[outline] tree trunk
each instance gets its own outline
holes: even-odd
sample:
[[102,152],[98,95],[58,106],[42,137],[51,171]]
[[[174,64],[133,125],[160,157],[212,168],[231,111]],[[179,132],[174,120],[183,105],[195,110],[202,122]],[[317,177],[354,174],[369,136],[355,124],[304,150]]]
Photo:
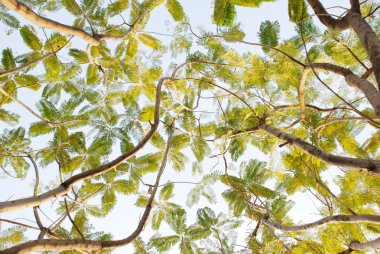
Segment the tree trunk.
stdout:
[[355,32],[358,36],[366,51],[371,61],[378,87],[380,90],[380,42],[376,34],[359,12],[348,11],[347,15],[347,20],[350,26]]

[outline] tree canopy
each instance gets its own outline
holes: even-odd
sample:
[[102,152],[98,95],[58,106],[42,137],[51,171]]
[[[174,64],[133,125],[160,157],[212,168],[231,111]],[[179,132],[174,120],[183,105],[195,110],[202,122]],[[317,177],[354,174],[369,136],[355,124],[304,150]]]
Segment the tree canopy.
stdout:
[[[378,1],[345,0],[345,6],[328,8],[326,0],[288,0],[288,15],[295,34],[280,38],[281,23],[267,19],[258,27],[245,28],[240,22],[239,9],[258,8],[275,0],[214,0],[210,12],[210,26],[200,27],[189,20],[183,0],[22,0],[0,0],[1,41],[0,92],[0,177],[2,192],[8,193],[10,188],[14,196],[0,195],[0,253],[110,253],[119,247],[131,245],[135,254],[164,253],[202,254],[257,253],[378,253],[380,246],[380,20]],[[95,225],[94,221],[106,221],[121,205],[126,208],[114,227],[123,228],[124,236],[119,238]],[[146,30],[151,18],[160,8],[170,14],[171,32]],[[291,213],[292,206],[306,201],[296,195],[310,197],[320,220],[309,221],[307,215],[298,217]],[[258,41],[250,41],[245,38],[247,29],[256,29]]]

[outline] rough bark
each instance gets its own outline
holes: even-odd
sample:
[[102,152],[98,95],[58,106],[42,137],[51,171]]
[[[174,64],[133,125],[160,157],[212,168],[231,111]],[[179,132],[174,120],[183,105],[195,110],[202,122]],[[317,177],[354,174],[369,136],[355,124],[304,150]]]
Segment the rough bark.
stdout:
[[128,152],[118,157],[112,161],[103,165],[98,168],[86,171],[75,175],[63,182],[57,187],[54,189],[39,195],[31,197],[14,200],[10,201],[0,202],[0,213],[13,211],[25,208],[31,207],[38,206],[47,201],[66,195],[70,187],[76,183],[93,177],[104,173],[119,165],[142,149],[156,131],[159,124],[159,110],[161,98],[161,89],[163,84],[168,78],[161,78],[158,83],[156,90],[156,96],[154,118],[154,122],[151,126],[150,130],[140,142],[132,149]]
[[379,250],[380,248],[380,237],[374,240],[363,243],[356,242],[352,242],[350,245],[350,249],[352,250],[363,251],[370,251]]
[[349,11],[347,15],[347,20],[349,25],[352,29],[358,36],[366,51],[368,55],[373,68],[376,81],[379,89],[380,89],[380,41],[375,33],[371,27],[367,22],[362,16],[360,12]]
[[56,31],[71,35],[76,36],[81,38],[93,46],[100,46],[101,41],[108,40],[122,40],[126,38],[133,30],[136,23],[144,16],[146,12],[139,16],[136,20],[125,33],[119,36],[116,36],[104,34],[95,34],[91,35],[81,29],[71,26],[69,26],[39,15],[26,5],[16,0],[0,0],[1,5],[2,4],[7,8],[21,15],[28,20],[33,23],[41,27],[45,27]]
[[300,83],[298,91],[299,95],[301,115],[303,119],[305,116],[305,102],[304,98],[306,78],[310,71],[318,69],[319,70],[324,70],[332,72],[336,74],[344,77],[347,84],[361,91],[365,96],[373,108],[375,112],[376,116],[380,116],[380,93],[375,87],[372,83],[367,80],[356,75],[349,69],[332,64],[326,63],[315,63],[305,67]]
[[260,123],[257,127],[262,130],[285,141],[290,144],[294,145],[298,147],[302,150],[319,159],[332,165],[344,167],[355,168],[363,170],[377,174],[380,174],[380,161],[368,159],[353,158],[334,155],[326,152],[298,138],[273,127],[269,126],[264,123]]
[[319,0],[307,0],[311,7],[312,7],[318,18],[321,22],[323,24],[330,29],[336,31],[341,31],[349,28],[349,27],[346,16],[343,17],[339,19],[333,18],[326,10]]
[[375,215],[363,214],[361,215],[338,215],[330,216],[326,217],[314,222],[296,226],[286,226],[267,220],[263,220],[263,223],[267,225],[283,231],[291,232],[295,232],[308,230],[312,228],[318,227],[326,224],[337,223],[371,223],[380,224],[380,216]]
[[92,45],[96,46],[100,45],[100,40],[78,28],[66,25],[55,21],[48,18],[43,17],[37,14],[30,8],[24,4],[16,0],[0,0],[0,3],[4,5],[7,8],[21,15],[33,23],[42,27],[50,28],[50,29],[72,35],[77,36],[83,39]]

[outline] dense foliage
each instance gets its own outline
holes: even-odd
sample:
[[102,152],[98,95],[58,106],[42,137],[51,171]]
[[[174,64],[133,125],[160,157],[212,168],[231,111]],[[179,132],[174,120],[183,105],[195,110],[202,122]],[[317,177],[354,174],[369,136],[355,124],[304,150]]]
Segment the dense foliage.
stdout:
[[[287,10],[296,35],[280,39],[280,22],[271,20],[263,21],[257,29],[259,42],[246,41],[244,30],[239,22],[238,8],[259,8],[269,0],[214,0],[209,27],[199,29],[188,20],[182,0],[47,0],[0,0],[1,41],[0,92],[0,172],[3,190],[11,188],[16,197],[1,195],[0,210],[0,253],[110,253],[120,246],[131,245],[135,254],[172,253],[376,253],[380,248],[380,40],[379,3],[372,1],[345,0],[347,8],[338,9],[338,15],[331,15],[319,0],[289,0]],[[302,193],[310,196],[321,220],[311,223],[306,217],[294,217],[291,212],[294,196],[305,197]],[[145,30],[153,13],[159,9],[165,9],[175,27],[169,37],[162,31],[149,32]],[[94,225],[110,216],[121,207],[124,203],[126,218],[117,218],[119,228],[125,228],[124,238],[120,239]],[[15,220],[14,212],[33,221]],[[19,187],[5,185],[11,178]],[[221,198],[226,202],[226,210],[221,211]],[[186,189],[186,198],[177,196]],[[23,46],[12,41],[23,41]],[[255,154],[263,154],[261,160]]]

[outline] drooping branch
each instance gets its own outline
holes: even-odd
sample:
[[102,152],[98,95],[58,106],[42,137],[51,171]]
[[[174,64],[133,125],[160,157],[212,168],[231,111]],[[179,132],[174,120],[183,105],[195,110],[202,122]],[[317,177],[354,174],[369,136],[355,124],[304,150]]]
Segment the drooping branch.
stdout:
[[130,243],[140,235],[144,228],[150,214],[158,188],[159,188],[160,180],[166,166],[168,157],[169,151],[171,144],[172,135],[170,133],[169,135],[167,143],[162,162],[156,177],[155,183],[152,188],[151,194],[146,206],[143,214],[135,230],[127,237],[123,239],[119,240],[100,241],[84,240],[74,239],[76,240],[67,240],[45,239],[36,240],[27,242],[4,250],[0,251],[1,254],[23,254],[32,252],[37,251],[47,251],[52,250],[57,251],[72,250],[76,250],[80,249],[90,251],[94,251],[96,252],[105,249],[110,249],[126,245]]
[[304,118],[305,116],[305,98],[304,100],[305,92],[305,87],[306,79],[310,71],[315,70],[324,70],[332,72],[345,78],[346,83],[352,87],[359,89],[365,96],[372,106],[377,116],[380,116],[380,92],[376,89],[374,85],[365,79],[360,77],[356,75],[349,69],[332,64],[326,63],[313,63],[305,68],[301,79],[298,91],[299,95],[301,113],[301,117]]
[[311,7],[312,7],[318,18],[325,26],[332,30],[336,31],[340,31],[348,29],[349,27],[346,16],[343,17],[338,19],[332,17],[326,10],[319,0],[307,0]]
[[364,214],[359,215],[340,215],[328,216],[314,222],[296,226],[287,226],[265,219],[263,220],[263,224],[270,226],[279,230],[290,232],[294,232],[303,231],[318,227],[326,224],[339,223],[369,223],[380,224],[380,216],[376,215]]
[[110,162],[103,165],[95,169],[89,170],[75,175],[63,182],[57,187],[54,189],[34,197],[24,198],[10,201],[0,202],[0,213],[4,212],[8,212],[25,208],[30,207],[38,206],[47,201],[66,195],[70,187],[76,183],[93,177],[104,173],[119,165],[123,162],[128,159],[142,149],[145,145],[150,139],[156,131],[159,124],[159,118],[161,95],[161,88],[165,81],[171,79],[166,77],[162,77],[158,82],[156,90],[156,96],[154,116],[154,121],[151,125],[151,129],[137,145],[129,151],[123,154]]
[[[269,126],[262,122],[257,125],[257,129],[258,128],[264,131],[285,141],[290,144],[294,145],[311,155],[321,160],[330,164],[345,167],[355,168],[378,174],[380,174],[380,161],[376,160],[356,158],[352,158],[348,157],[334,155],[326,152],[306,142],[301,139],[286,133],[276,128]],[[252,131],[251,129],[247,131]]]

